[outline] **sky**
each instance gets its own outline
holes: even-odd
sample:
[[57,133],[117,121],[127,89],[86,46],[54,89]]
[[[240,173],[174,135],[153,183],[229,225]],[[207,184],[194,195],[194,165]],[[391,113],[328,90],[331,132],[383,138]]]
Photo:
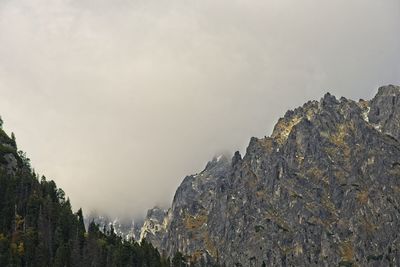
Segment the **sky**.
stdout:
[[400,84],[400,0],[136,0],[0,0],[0,110],[6,132],[15,132],[19,148],[27,152],[36,171],[57,183],[71,199],[74,209],[82,207],[86,214],[94,211],[118,217],[143,216],[147,210],[155,205],[166,207],[170,206],[175,191],[184,177],[201,171],[209,160],[222,153],[230,155],[238,149],[243,154],[251,136],[261,137],[270,135],[275,123],[285,112],[313,99],[319,100],[325,92],[357,100],[371,98],[382,84]]

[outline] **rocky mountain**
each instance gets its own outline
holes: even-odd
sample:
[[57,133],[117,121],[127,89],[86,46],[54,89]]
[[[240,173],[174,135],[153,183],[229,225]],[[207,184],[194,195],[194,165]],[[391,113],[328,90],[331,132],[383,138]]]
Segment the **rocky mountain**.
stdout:
[[166,212],[150,210],[140,237],[145,238],[160,250],[171,256],[177,251],[189,256],[189,260],[200,266],[215,264],[229,266],[400,266],[400,260],[400,99],[400,86],[382,86],[371,101],[355,101],[344,98],[338,99],[328,93],[319,101],[311,101],[296,109],[288,112],[277,123],[270,137],[252,138],[243,157],[237,151],[231,160],[224,156],[211,160],[202,172],[186,177],[177,190],[170,209]]
[[166,225],[168,225],[168,219],[167,212],[157,207],[152,208],[154,209],[149,210],[147,214],[146,219],[142,227],[140,232],[140,236],[139,240],[143,240],[144,238],[149,242],[150,242],[156,246],[160,247],[162,243],[164,235],[164,230],[166,229]]

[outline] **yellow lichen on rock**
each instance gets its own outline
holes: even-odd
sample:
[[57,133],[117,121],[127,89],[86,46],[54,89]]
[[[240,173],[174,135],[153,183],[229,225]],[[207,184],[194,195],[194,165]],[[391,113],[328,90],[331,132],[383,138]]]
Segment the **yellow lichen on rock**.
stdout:
[[337,212],[336,207],[334,203],[332,201],[328,196],[324,196],[322,199],[322,204],[332,215],[337,216]]
[[367,190],[363,190],[363,191],[358,192],[356,197],[358,202],[361,204],[366,204],[368,201],[369,194]]
[[207,222],[208,218],[206,215],[199,215],[195,216],[187,215],[184,220],[185,227],[188,229],[197,229],[201,227]]
[[294,126],[298,124],[302,119],[303,118],[299,117],[296,116],[288,120],[284,119],[280,119],[275,127],[272,137],[280,144],[282,144],[286,141]]
[[24,243],[22,242],[21,241],[18,245],[17,250],[17,252],[19,256],[23,256],[25,253]]
[[341,123],[343,124],[339,124],[336,130],[329,138],[330,142],[334,144],[336,148],[327,151],[329,155],[334,157],[339,153],[342,155],[345,160],[350,158],[351,154],[351,150],[346,140],[351,134],[354,130],[354,125],[351,123]]
[[339,124],[337,129],[336,132],[332,134],[330,139],[332,143],[337,144],[335,145],[340,146],[344,145],[345,141],[345,139],[347,135],[348,134],[346,130],[347,128],[345,124]]
[[303,248],[301,244],[300,243],[296,243],[294,247],[294,252],[295,256],[299,256],[299,255],[303,254]]
[[340,250],[342,261],[347,262],[353,262],[354,258],[354,249],[352,243],[349,241],[344,241],[340,246]]
[[205,246],[209,254],[214,258],[218,256],[218,252],[217,248],[214,243],[210,238],[207,232],[205,235],[204,243],[205,241]]
[[369,235],[373,235],[377,228],[377,225],[376,225],[371,222],[365,217],[364,216],[364,220],[362,224],[365,230],[365,232]]

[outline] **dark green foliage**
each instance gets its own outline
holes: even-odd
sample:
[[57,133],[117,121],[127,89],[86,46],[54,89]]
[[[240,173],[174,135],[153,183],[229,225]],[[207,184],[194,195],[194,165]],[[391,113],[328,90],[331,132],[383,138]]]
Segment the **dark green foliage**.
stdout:
[[185,259],[182,253],[178,252],[176,252],[173,258],[171,263],[172,267],[186,267],[187,265],[185,261]]
[[16,144],[16,138],[14,133],[12,131],[11,136],[11,143],[12,141],[11,145],[16,148],[17,147]]
[[[84,224],[83,212],[80,208],[75,215],[71,210],[71,205],[62,189],[58,189],[54,181],[49,181],[43,176],[40,180],[31,168],[29,161],[24,152],[17,152],[15,138],[10,138],[0,129],[0,267],[24,266],[35,267],[45,267],[49,266],[60,267],[109,266],[116,267],[135,266],[160,267],[169,266],[169,261],[162,258],[158,252],[151,244],[144,241],[140,244],[133,241],[127,241],[116,235],[112,229],[105,233],[99,230],[98,226],[92,222],[86,232]],[[15,158],[18,166],[10,171],[7,160],[11,155]],[[0,127],[2,123],[0,118]]]
[[371,255],[367,256],[367,260],[368,262],[371,261],[381,261],[383,259],[383,255],[382,254],[380,255]]
[[264,226],[260,225],[257,225],[253,228],[255,228],[255,232],[257,232],[257,233],[265,229]]

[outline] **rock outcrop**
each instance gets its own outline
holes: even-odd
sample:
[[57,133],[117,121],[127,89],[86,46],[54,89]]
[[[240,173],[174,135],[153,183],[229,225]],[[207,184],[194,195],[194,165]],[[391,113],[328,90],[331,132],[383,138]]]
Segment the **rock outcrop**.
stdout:
[[260,266],[264,263],[268,266],[398,266],[400,262],[400,243],[399,239],[400,219],[400,87],[389,85],[380,88],[376,96],[370,101],[353,101],[345,98],[337,99],[328,93],[319,101],[311,101],[293,111],[289,111],[277,123],[270,137],[252,138],[243,158],[237,151],[231,160],[224,157],[212,160],[200,174],[187,176],[177,190],[172,205],[163,218],[157,216],[157,229],[142,232],[142,237],[150,240],[159,249],[172,256],[177,250],[190,257],[190,261],[202,266],[217,264],[224,266]]

